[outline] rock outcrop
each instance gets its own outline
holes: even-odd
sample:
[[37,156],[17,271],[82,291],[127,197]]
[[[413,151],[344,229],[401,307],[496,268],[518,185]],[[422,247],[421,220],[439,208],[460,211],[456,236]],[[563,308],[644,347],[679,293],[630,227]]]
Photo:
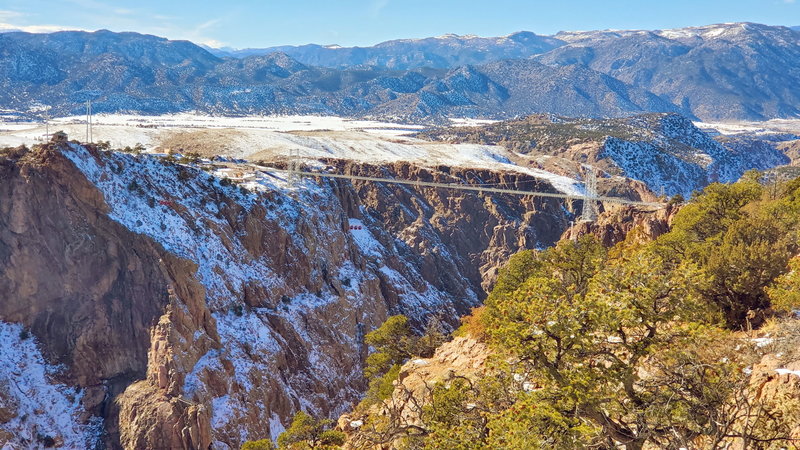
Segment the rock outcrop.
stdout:
[[660,209],[648,211],[626,206],[625,207],[613,206],[599,215],[595,222],[578,222],[565,231],[561,238],[566,240],[575,239],[583,235],[590,234],[595,235],[606,247],[610,247],[626,239],[631,232],[635,232],[635,239],[639,242],[643,243],[651,241],[669,231],[672,221],[680,206],[676,204],[669,205],[664,209]]
[[454,376],[467,378],[474,381],[480,379],[492,370],[488,362],[493,353],[487,344],[468,336],[461,336],[441,345],[431,358],[414,359],[407,362],[401,367],[392,396],[385,401],[372,406],[369,410],[341,415],[337,422],[337,428],[345,432],[347,439],[344,448],[350,449],[379,448],[395,448],[388,442],[376,446],[372,430],[362,429],[362,425],[368,421],[368,416],[381,417],[392,417],[388,419],[399,429],[425,426],[422,422],[423,407],[430,404],[432,389],[437,383],[446,381]]

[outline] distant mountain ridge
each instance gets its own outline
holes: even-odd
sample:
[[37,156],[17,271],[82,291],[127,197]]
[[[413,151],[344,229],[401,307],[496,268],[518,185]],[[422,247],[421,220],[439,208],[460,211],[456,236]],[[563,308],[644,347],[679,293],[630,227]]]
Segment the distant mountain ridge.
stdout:
[[656,31],[611,31],[565,32],[549,37],[523,31],[499,38],[447,35],[434,38],[395,40],[364,48],[313,45],[237,51],[206,50],[195,44],[133,33],[93,32],[61,32],[49,34],[0,33],[0,108],[28,111],[50,104],[57,114],[77,114],[86,98],[95,98],[95,111],[157,114],[191,110],[217,114],[329,114],[417,121],[435,121],[454,116],[506,119],[540,112],[584,117],[616,117],[647,112],[674,112],[705,120],[759,120],[800,115],[800,32],[784,27],[739,23]]
[[346,68],[356,66],[368,66],[399,70],[406,70],[424,67],[435,68],[451,68],[464,65],[478,65],[505,59],[525,59],[548,51],[565,44],[558,39],[529,32],[523,31],[500,37],[482,37],[471,35],[464,36],[452,34],[420,39],[402,39],[383,42],[371,47],[343,47],[335,45],[324,45],[310,44],[299,46],[280,46],[261,49],[225,50],[208,49],[217,56],[244,57],[279,52],[284,53],[304,64],[334,68]]
[[[547,65],[557,66],[582,65],[658,95],[692,115],[713,120],[761,120],[778,117],[794,117],[800,114],[800,26],[790,27],[770,26],[752,23],[728,23],[666,30],[617,30],[574,32],[561,32],[553,36],[544,36],[523,32],[495,38],[448,35],[435,38],[387,41],[371,47],[307,46],[294,47],[288,46],[259,50],[266,52],[279,50],[306,64],[341,68],[367,65],[386,68],[449,67],[461,64],[479,64],[507,59],[533,58]],[[260,51],[250,49],[242,55]]]
[[99,31],[94,33],[64,32],[50,34],[0,33],[0,104],[5,108],[23,110],[39,104],[53,106],[55,114],[76,114],[82,111],[84,100],[92,98],[95,112],[138,112],[157,114],[194,110],[217,114],[326,114],[363,117],[370,116],[415,121],[429,121],[451,116],[505,117],[547,112],[575,115],[616,116],[647,111],[676,111],[680,109],[647,92],[587,68],[549,67],[529,59],[509,60],[445,69],[390,70],[385,68],[361,67],[334,69],[306,65],[283,53],[236,58],[220,58],[192,43],[136,34]]
[[795,117],[800,115],[800,33],[787,28],[748,23],[736,23],[658,31],[608,31],[577,33],[559,33],[556,37],[569,43],[537,57],[538,61],[550,65],[566,65],[579,64],[614,77],[622,81],[652,92],[704,119],[721,120],[761,120],[779,117]]

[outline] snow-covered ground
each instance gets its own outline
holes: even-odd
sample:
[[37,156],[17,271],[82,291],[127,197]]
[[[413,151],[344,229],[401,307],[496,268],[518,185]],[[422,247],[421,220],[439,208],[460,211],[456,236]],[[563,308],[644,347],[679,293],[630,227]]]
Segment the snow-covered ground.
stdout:
[[[187,113],[156,116],[148,116],[125,114],[99,114],[92,117],[93,126],[92,131],[94,141],[109,141],[115,146],[132,146],[139,142],[145,145],[158,145],[167,130],[178,131],[182,130],[215,129],[255,130],[278,132],[317,131],[327,130],[332,131],[360,130],[373,134],[385,136],[394,136],[412,133],[420,130],[422,126],[364,120],[354,120],[333,116],[262,116],[226,117]],[[0,117],[0,146],[14,146],[24,144],[33,145],[46,134],[45,123],[31,122],[19,122]],[[85,116],[72,116],[51,119],[49,123],[50,131],[63,130],[74,137],[84,141],[86,136]]]
[[[299,152],[300,157],[306,159],[335,158],[378,164],[406,161],[425,166],[440,165],[520,172],[550,181],[556,189],[568,194],[580,195],[583,191],[578,180],[515,164],[515,155],[499,146],[464,144],[449,144],[420,140],[406,135],[419,130],[419,126],[344,119],[339,117],[305,116],[232,117],[216,117],[188,114],[162,116],[100,115],[94,116],[93,141],[109,141],[115,149],[142,143],[149,151],[163,151],[177,145],[189,145],[199,140],[205,141],[206,151],[238,158],[257,160],[285,159],[291,149]],[[36,144],[46,132],[43,126],[34,127],[24,124],[15,124],[15,128],[0,123],[0,139],[0,147]],[[50,131],[63,130],[72,138],[85,141],[86,127],[82,117],[70,117],[51,120]]]
[[0,429],[11,433],[15,436],[1,448],[6,449],[30,449],[56,446],[66,448],[93,448],[99,439],[102,428],[101,418],[90,418],[88,426],[80,424],[79,416],[86,414],[81,405],[82,393],[73,388],[54,382],[52,378],[60,369],[46,363],[34,338],[18,324],[0,323],[0,406],[6,415],[14,415],[8,421],[0,425]]
[[498,120],[481,119],[465,118],[451,118],[450,121],[453,126],[473,127],[476,126],[491,124],[498,122]]
[[749,134],[756,135],[779,134],[789,133],[800,135],[800,119],[772,119],[772,120],[760,122],[730,122],[724,123],[696,122],[695,125],[705,131],[716,131],[724,135],[734,135]]

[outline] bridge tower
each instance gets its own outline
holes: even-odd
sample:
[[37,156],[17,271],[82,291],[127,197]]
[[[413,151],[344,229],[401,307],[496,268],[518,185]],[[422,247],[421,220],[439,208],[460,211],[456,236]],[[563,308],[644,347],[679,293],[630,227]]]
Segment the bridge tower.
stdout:
[[597,186],[597,179],[595,169],[590,165],[584,165],[586,172],[584,179],[585,179],[585,194],[587,198],[584,199],[582,211],[581,222],[592,222],[596,220],[598,212],[598,207],[596,199],[598,197]]

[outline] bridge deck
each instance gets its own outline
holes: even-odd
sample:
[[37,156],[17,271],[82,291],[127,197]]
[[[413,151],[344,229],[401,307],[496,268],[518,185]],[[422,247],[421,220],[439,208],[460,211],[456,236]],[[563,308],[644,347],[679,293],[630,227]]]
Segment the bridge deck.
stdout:
[[442,183],[414,180],[406,180],[391,178],[384,178],[342,174],[281,169],[252,165],[253,168],[261,171],[283,173],[290,175],[306,177],[336,178],[363,181],[409,185],[420,187],[426,187],[472,191],[482,193],[493,193],[551,198],[556,198],[573,200],[596,201],[608,203],[623,204],[647,207],[660,209],[666,206],[662,203],[630,200],[617,197],[576,195],[572,194],[520,190],[474,185],[447,183]]

